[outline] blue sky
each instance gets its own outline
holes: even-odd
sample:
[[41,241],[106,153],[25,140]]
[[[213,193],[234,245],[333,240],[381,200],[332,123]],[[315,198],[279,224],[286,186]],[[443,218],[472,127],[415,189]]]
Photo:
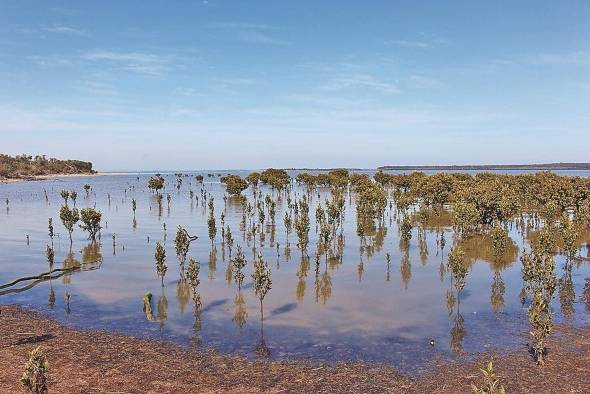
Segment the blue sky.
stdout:
[[51,1],[0,0],[0,151],[11,154],[26,153],[91,160],[99,170],[297,167],[371,167],[387,164],[456,164],[590,161],[590,1],[302,1]]

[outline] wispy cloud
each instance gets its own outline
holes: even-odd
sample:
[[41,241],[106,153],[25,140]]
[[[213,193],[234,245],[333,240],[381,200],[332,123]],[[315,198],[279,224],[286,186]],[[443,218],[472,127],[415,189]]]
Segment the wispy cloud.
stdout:
[[371,74],[363,73],[358,73],[356,74],[342,74],[335,77],[320,88],[323,90],[334,91],[352,88],[361,88],[375,90],[389,94],[396,94],[402,92],[395,83],[379,79]]
[[233,37],[242,42],[255,44],[270,45],[288,45],[289,41],[276,37],[275,33],[281,29],[276,26],[266,24],[258,23],[232,22],[217,22],[206,25],[207,28],[229,31]]
[[41,28],[42,30],[50,33],[63,34],[76,35],[81,36],[85,36],[89,34],[86,31],[68,26],[67,26],[60,24],[54,24],[56,25],[46,26],[42,26]]
[[231,22],[212,22],[214,23],[207,24],[206,27],[216,29],[239,29],[260,30],[278,30],[279,28],[275,26],[266,24],[253,23]]
[[433,46],[431,43],[423,41],[419,41],[397,40],[393,40],[389,43],[399,46],[411,48],[420,48],[425,49],[430,48]]
[[127,71],[146,76],[161,76],[170,68],[170,58],[148,53],[134,52],[95,51],[82,54],[82,59],[93,61],[102,61],[117,65]]
[[289,43],[288,41],[276,38],[264,33],[257,31],[243,31],[239,33],[239,40],[248,43],[258,44],[273,45],[288,45]]
[[196,89],[191,87],[178,87],[174,89],[174,93],[184,96],[189,97],[204,97],[205,95]]
[[541,65],[562,65],[585,66],[590,66],[590,51],[580,50],[564,53],[543,53],[535,55],[530,57],[530,61],[534,64]]
[[400,47],[408,48],[425,49],[431,49],[439,46],[451,44],[448,39],[440,37],[433,37],[425,33],[420,33],[416,39],[397,39],[386,41],[390,44]]
[[27,58],[38,66],[45,67],[67,66],[72,64],[72,60],[66,56],[54,54],[46,55],[41,56],[37,55],[28,56]]
[[227,78],[223,79],[220,79],[217,81],[221,84],[225,86],[249,86],[257,84],[258,82],[257,80],[246,78]]
[[411,75],[407,78],[409,82],[412,86],[423,89],[438,88],[442,87],[443,83],[437,79],[423,75],[417,74]]

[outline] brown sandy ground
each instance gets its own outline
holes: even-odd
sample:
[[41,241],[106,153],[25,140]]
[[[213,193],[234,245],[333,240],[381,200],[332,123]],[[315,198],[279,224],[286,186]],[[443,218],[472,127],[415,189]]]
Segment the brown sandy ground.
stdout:
[[471,382],[481,382],[481,377],[478,368],[493,356],[495,368],[508,393],[590,393],[590,328],[578,329],[558,328],[549,346],[551,351],[544,367],[535,366],[525,349],[505,354],[481,354],[474,360],[433,365],[431,372],[425,376],[414,378],[402,374],[391,367],[358,363],[343,363],[332,365],[302,362],[250,361],[238,356],[221,355],[213,351],[191,350],[167,343],[102,332],[87,332],[65,327],[36,313],[14,306],[2,306],[0,316],[0,393],[13,393],[24,392],[19,382],[29,351],[38,345],[47,352],[49,361],[50,393],[177,393],[210,392],[288,392],[325,393],[348,392],[368,393],[377,392],[406,393],[467,393]]

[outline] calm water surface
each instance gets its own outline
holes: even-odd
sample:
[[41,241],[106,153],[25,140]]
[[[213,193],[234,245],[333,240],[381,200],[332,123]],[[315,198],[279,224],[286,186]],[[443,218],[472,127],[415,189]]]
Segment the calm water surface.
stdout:
[[[29,286],[0,290],[0,304],[19,304],[37,309],[62,322],[86,329],[97,329],[171,340],[187,346],[212,347],[220,351],[256,357],[256,350],[263,343],[274,359],[308,359],[324,361],[360,360],[390,363],[408,372],[421,372],[434,357],[454,357],[489,349],[522,349],[527,339],[526,304],[520,303],[522,285],[519,256],[527,242],[514,229],[510,232],[514,242],[500,262],[493,262],[490,239],[474,238],[464,244],[471,265],[466,285],[458,302],[448,273],[443,270],[453,238],[450,220],[443,217],[429,224],[422,238],[415,228],[408,251],[401,250],[394,212],[387,210],[384,227],[375,241],[371,257],[359,255],[360,240],[356,234],[354,197],[347,198],[344,228],[345,246],[342,262],[322,260],[317,274],[314,259],[302,261],[294,232],[290,234],[290,254],[284,249],[287,244],[283,222],[285,198],[277,204],[276,227],[267,226],[262,248],[257,238],[257,251],[262,251],[272,269],[272,288],[264,302],[264,327],[260,323],[259,303],[251,287],[252,245],[247,246],[239,226],[242,215],[241,205],[223,202],[224,189],[217,177],[207,178],[202,185],[197,183],[192,172],[177,192],[172,174],[165,174],[171,201],[169,210],[166,201],[160,218],[156,201],[146,187],[149,174],[84,177],[0,185],[3,208],[0,212],[0,283],[46,271],[47,219],[53,218],[55,230],[56,269],[72,258],[82,264],[82,270]],[[93,247],[79,228],[74,231],[73,255],[69,256],[69,238],[58,216],[61,203],[60,190],[78,190],[77,207],[95,206],[104,214],[101,246]],[[557,291],[554,305],[555,321],[578,326],[590,323],[590,307],[580,298],[590,271],[589,264],[574,265],[570,284]],[[179,281],[180,270],[173,243],[178,224],[200,238],[191,244],[189,255],[199,260],[203,309],[197,325],[188,288]],[[248,261],[245,284],[240,293],[228,272],[229,254],[223,251],[219,218],[222,210],[235,238],[235,245],[243,246]],[[214,257],[207,234],[207,209],[201,200],[201,186],[214,196],[218,232]],[[157,240],[165,242],[168,268],[163,289],[155,271],[154,253]],[[316,248],[315,207],[319,199],[315,193],[310,208],[310,256]],[[155,320],[149,322],[143,311],[142,296],[152,292]],[[581,256],[589,254],[590,234],[585,233],[581,242]],[[443,230],[447,247],[441,250],[436,238]],[[558,278],[564,278],[562,257],[557,258]],[[136,227],[133,223],[132,198],[137,200]],[[587,171],[565,171],[566,175],[589,176]],[[93,191],[87,198],[83,189],[85,183],[92,185]],[[240,329],[238,312],[248,313]],[[190,202],[190,187],[200,199]],[[295,186],[293,192],[302,197],[304,191]],[[330,191],[320,190],[322,202]],[[272,192],[261,186],[263,196]],[[388,268],[385,253],[392,257]],[[244,192],[251,199],[251,190]]]

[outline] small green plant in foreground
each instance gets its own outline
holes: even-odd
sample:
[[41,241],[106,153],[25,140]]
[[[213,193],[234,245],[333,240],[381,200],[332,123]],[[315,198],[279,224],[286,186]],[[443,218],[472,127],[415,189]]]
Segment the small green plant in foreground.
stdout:
[[28,389],[31,392],[37,394],[44,394],[48,393],[48,377],[47,379],[48,364],[45,352],[43,352],[39,346],[30,352],[29,359],[25,365],[25,370],[20,380],[24,387]]
[[505,394],[505,388],[501,385],[499,377],[495,373],[493,369],[493,364],[491,360],[487,363],[486,368],[479,368],[483,375],[483,385],[480,387],[472,383],[471,386],[471,390],[473,394]]

